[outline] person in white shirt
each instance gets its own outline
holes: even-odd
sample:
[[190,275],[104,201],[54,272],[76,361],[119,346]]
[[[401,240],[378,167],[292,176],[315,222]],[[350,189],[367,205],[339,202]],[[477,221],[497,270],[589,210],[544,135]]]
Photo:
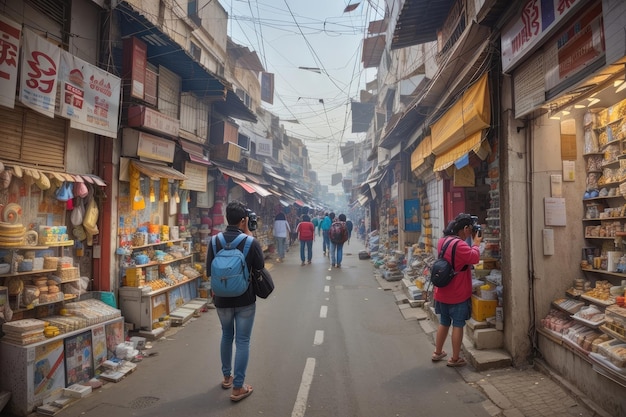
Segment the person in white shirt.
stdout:
[[277,262],[280,263],[284,260],[286,239],[289,234],[291,230],[288,222],[284,213],[281,210],[276,216],[274,221],[273,234],[276,241],[277,252],[278,254]]

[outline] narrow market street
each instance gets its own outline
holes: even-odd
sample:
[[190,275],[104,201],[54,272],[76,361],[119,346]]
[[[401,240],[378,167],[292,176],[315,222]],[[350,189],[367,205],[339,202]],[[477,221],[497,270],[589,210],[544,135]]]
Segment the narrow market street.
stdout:
[[[236,416],[261,414],[275,416],[438,416],[461,415],[482,416],[513,415],[594,416],[546,376],[535,371],[508,369],[477,373],[470,366],[458,370],[431,361],[432,339],[423,329],[434,326],[430,321],[404,320],[395,302],[392,283],[380,283],[375,279],[371,262],[356,257],[364,242],[353,239],[346,247],[342,269],[329,269],[329,259],[321,255],[321,238],[314,245],[314,256],[312,265],[300,266],[298,245],[291,246],[283,264],[268,263],[276,284],[276,291],[267,301],[259,299],[246,381],[254,387],[254,393],[242,403],[231,403],[229,392],[221,388],[219,353],[220,328],[215,310],[211,309],[180,327],[172,327],[164,337],[153,342],[149,352],[158,354],[143,359],[134,372],[118,383],[109,383],[58,413],[58,417],[195,416]],[[532,402],[525,401],[529,396],[536,399]]]

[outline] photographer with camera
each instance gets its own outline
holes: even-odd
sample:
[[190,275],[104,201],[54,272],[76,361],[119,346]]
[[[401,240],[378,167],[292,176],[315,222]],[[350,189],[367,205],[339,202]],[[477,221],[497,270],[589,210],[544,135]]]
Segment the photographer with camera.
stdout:
[[[447,366],[454,367],[466,366],[466,360],[460,356],[464,324],[471,316],[472,274],[471,266],[478,263],[480,258],[480,247],[482,240],[482,232],[476,216],[461,213],[452,221],[448,225],[444,231],[444,237],[439,240],[437,250],[440,254],[443,247],[451,238],[459,241],[449,244],[443,256],[448,262],[452,263],[452,252],[454,248],[454,266],[455,275],[448,285],[434,288],[435,312],[440,315],[439,324],[437,331],[435,343],[435,350],[432,355],[432,362],[442,361],[448,354],[442,349],[452,324],[453,329],[451,337],[452,349],[452,357],[447,361]],[[470,245],[465,241],[471,238]]]
[[[250,385],[244,383],[248,363],[250,339],[256,310],[256,298],[252,284],[248,284],[247,289],[241,295],[229,297],[214,295],[213,299],[222,328],[222,336],[220,348],[223,378],[221,385],[224,389],[232,389],[231,400],[236,402],[245,398],[251,394],[253,389]],[[237,239],[242,233],[252,237],[243,240],[236,248],[245,254],[246,240],[252,239],[245,260],[247,267],[247,271],[261,270],[265,267],[263,251],[259,242],[253,238],[252,231],[257,228],[257,216],[242,203],[237,201],[231,201],[226,208],[226,217],[228,225],[222,236],[227,245]],[[215,250],[212,243],[207,250],[207,271],[211,271],[213,261],[223,248],[222,242],[214,236],[215,241]],[[233,373],[233,341],[236,346],[234,362],[234,376]],[[212,282],[221,278],[211,276]]]

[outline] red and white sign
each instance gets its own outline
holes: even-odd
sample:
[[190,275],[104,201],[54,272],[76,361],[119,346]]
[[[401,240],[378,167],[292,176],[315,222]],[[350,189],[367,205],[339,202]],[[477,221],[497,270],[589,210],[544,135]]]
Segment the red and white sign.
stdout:
[[528,53],[532,52],[551,31],[581,4],[583,0],[527,0],[519,16],[511,21],[503,30],[501,38],[502,61],[503,71],[506,72],[518,63]]
[[14,109],[16,85],[17,86],[18,65],[19,49],[21,26],[7,17],[0,15],[0,105]]
[[19,94],[20,100],[23,104],[32,109],[49,117],[54,118],[56,91],[61,48],[47,41],[29,29],[25,28],[24,30],[20,79],[20,87]]
[[59,82],[62,87],[60,116],[70,119],[70,127],[113,138],[117,137],[121,82],[119,78],[91,64],[72,55],[65,51],[61,52],[61,63],[59,71]]
[[606,55],[604,29],[602,15],[602,3],[598,3],[592,7],[587,8],[568,23],[566,27],[550,40],[545,49],[547,59],[543,61],[552,65],[546,68],[546,89],[550,90]]

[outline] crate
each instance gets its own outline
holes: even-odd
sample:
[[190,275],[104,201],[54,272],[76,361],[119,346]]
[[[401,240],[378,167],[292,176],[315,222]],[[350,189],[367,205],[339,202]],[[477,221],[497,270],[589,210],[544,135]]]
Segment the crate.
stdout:
[[473,319],[479,322],[483,322],[489,317],[494,317],[496,314],[497,300],[486,300],[479,297],[473,294],[471,300],[472,311],[471,315]]

